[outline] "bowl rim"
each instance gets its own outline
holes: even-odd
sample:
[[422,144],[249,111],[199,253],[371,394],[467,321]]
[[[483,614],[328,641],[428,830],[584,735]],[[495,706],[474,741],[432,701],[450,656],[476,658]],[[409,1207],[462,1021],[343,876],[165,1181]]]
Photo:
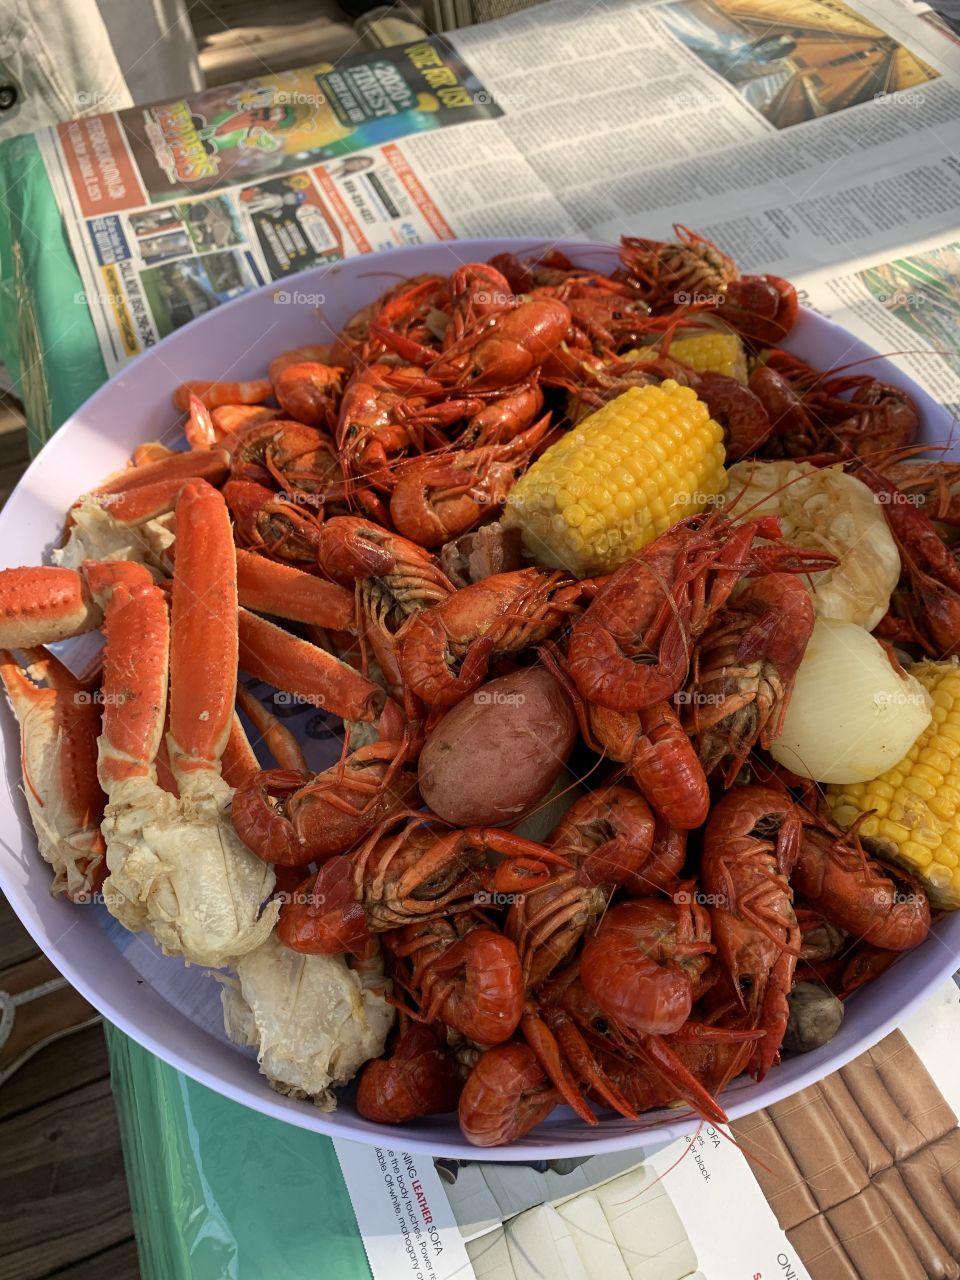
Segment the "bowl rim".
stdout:
[[[152,987],[151,995],[169,1006],[187,1025],[187,1035],[159,1037],[138,1019],[130,1001],[116,1001],[97,986],[95,974],[90,976],[59,948],[33,908],[31,895],[14,883],[0,857],[0,887],[33,940],[77,990],[115,1026],[161,1060],[219,1094],[270,1117],[329,1137],[434,1155],[508,1163],[533,1158],[603,1154],[663,1143],[693,1131],[701,1121],[693,1114],[645,1113],[658,1118],[648,1124],[606,1119],[573,1142],[542,1125],[521,1141],[501,1147],[479,1148],[431,1133],[429,1125],[391,1127],[371,1125],[354,1116],[348,1124],[337,1120],[338,1112],[322,1113],[308,1103],[295,1102],[272,1091],[241,1051],[232,1055],[249,1075],[249,1084],[226,1080],[219,1071],[205,1064],[204,1041],[218,1043]],[[302,271],[267,283],[196,318],[124,364],[65,421],[34,458],[10,497],[29,485],[54,454],[69,447],[70,433],[111,399],[163,350],[185,342],[184,330],[198,339],[208,328],[267,294],[352,272],[375,274],[378,264],[387,263],[386,276],[404,275],[403,261],[446,248],[459,263],[484,260],[496,252],[528,254],[551,244],[574,257],[601,254],[617,258],[617,245],[546,237],[494,237],[402,246]],[[959,958],[935,929],[932,937],[916,953],[907,994],[888,1013],[831,1055],[820,1076],[838,1069],[881,1039],[955,970]],[[856,353],[852,364],[875,363],[882,377],[889,377],[910,392],[924,414],[949,418],[947,411],[909,377],[836,322],[808,308],[800,308],[805,318],[833,337],[838,351]],[[810,1082],[787,1079],[778,1085],[776,1068],[762,1084],[762,1100],[737,1101],[737,1088],[724,1090],[724,1107],[732,1121],[792,1094]],[[173,1037],[185,1041],[181,1048],[167,1043]],[[436,1118],[445,1129],[452,1114]],[[935,939],[944,947],[943,956],[933,945]]]

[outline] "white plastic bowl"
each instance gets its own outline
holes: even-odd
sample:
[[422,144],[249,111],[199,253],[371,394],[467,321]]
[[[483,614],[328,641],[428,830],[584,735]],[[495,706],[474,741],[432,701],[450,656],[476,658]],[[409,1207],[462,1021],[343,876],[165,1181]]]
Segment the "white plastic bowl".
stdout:
[[[75,496],[124,463],[135,445],[167,434],[178,419],[170,400],[175,384],[189,378],[247,378],[263,376],[272,356],[301,344],[330,340],[338,325],[401,277],[423,272],[446,272],[505,250],[522,254],[542,247],[533,240],[444,242],[348,260],[331,268],[312,270],[242,297],[194,321],[130,363],[76,412],[35,460],[0,515],[0,565],[39,564],[59,533],[64,513]],[[125,933],[100,906],[78,907],[49,895],[50,869],[40,858],[20,787],[18,731],[6,705],[0,713],[2,765],[6,786],[0,808],[0,886],[35,941],[76,988],[111,1021],[157,1056],[214,1090],[263,1113],[330,1136],[465,1159],[481,1154],[462,1139],[455,1116],[433,1117],[399,1128],[382,1128],[361,1119],[346,1096],[332,1116],[272,1092],[248,1052],[233,1046],[223,1037],[218,984],[178,960],[163,957],[144,936]],[[841,1032],[821,1050],[786,1061],[760,1084],[741,1079],[724,1092],[722,1102],[732,1119],[747,1114],[815,1082],[876,1042],[959,966],[960,911],[939,921],[926,943],[849,1001]],[[590,1129],[560,1107],[536,1131],[511,1146],[482,1152],[485,1160],[581,1157],[672,1139],[696,1126],[689,1113],[653,1112],[636,1123],[613,1117]],[[785,346],[824,370],[875,356],[867,346],[821,316],[805,310]],[[865,368],[874,375],[908,388],[922,410],[924,440],[945,441],[952,427],[950,416],[887,361],[874,358]],[[559,245],[576,263],[611,270],[617,252],[609,246]]]

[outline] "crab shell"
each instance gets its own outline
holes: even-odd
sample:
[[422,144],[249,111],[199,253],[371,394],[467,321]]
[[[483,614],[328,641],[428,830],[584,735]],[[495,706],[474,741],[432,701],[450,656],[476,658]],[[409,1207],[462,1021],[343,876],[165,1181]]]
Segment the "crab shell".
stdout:
[[223,984],[221,995],[226,1033],[235,1043],[256,1048],[261,1071],[275,1090],[289,1097],[311,1100],[321,1111],[332,1111],[337,1105],[332,1089],[350,1081],[365,1061],[382,1055],[395,1012],[384,997],[382,983],[369,970],[361,976],[342,956],[303,955],[284,948],[273,934],[262,945],[236,962],[236,980],[216,975]]

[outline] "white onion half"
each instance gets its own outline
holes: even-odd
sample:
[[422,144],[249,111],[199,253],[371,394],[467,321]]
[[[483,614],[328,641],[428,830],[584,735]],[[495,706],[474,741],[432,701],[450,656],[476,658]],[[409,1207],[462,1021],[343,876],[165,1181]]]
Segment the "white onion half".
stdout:
[[730,484],[722,503],[733,505],[733,513],[744,512],[753,517],[774,513],[780,517],[783,540],[792,545],[829,551],[839,559],[837,565],[802,580],[812,588],[816,616],[856,623],[869,631],[875,627],[886,612],[901,571],[900,557],[883,509],[871,490],[861,481],[835,467],[818,469],[807,463],[794,461],[762,462],[742,461],[729,469]]
[[819,618],[801,663],[781,734],[770,748],[773,758],[796,774],[824,783],[850,783],[871,781],[901,761],[932,719],[930,696],[913,676],[896,673],[882,645],[860,625]]

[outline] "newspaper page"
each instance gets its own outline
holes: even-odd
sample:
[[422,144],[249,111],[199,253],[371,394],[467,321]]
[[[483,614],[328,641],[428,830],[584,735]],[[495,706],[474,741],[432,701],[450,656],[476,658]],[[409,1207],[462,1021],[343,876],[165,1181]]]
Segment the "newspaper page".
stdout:
[[[946,270],[960,196],[960,165],[952,145],[960,127],[960,45],[919,6],[891,0],[610,0],[587,9],[572,0],[555,0],[514,16],[397,48],[211,90],[174,102],[76,121],[40,135],[42,151],[67,223],[108,371],[195,316],[255,286],[354,254],[434,239],[516,235],[615,242],[625,233],[667,238],[674,223],[692,226],[731,253],[745,271],[771,271],[797,281],[807,302],[851,327],[860,336],[901,353],[935,344],[941,355],[902,357],[903,367],[949,405],[957,402],[956,371],[940,346],[949,324],[891,324],[889,305],[846,268],[900,272],[893,265],[941,246]],[[954,306],[940,289],[936,301],[941,318]]]
[[960,1153],[960,1083],[952,1050],[960,1025],[957,985],[947,983],[878,1045],[822,1081],[722,1131],[705,1125],[667,1146],[580,1159],[504,1164],[439,1159],[335,1141],[375,1280],[393,1280],[402,1275],[440,1280],[803,1280],[854,1280],[858,1277],[953,1275],[960,1259],[960,1198],[955,1173]]
[[[565,218],[562,208],[494,122],[503,111],[452,49],[436,39],[211,89],[174,102],[87,117],[37,135],[85,285],[82,297],[94,320],[108,372],[190,319],[261,284],[356,254],[427,240],[494,234],[561,234]],[[446,148],[440,139],[467,119],[478,126],[469,131],[471,164],[464,165],[462,148]],[[507,193],[499,220],[489,218],[489,193],[494,172]],[[432,140],[415,164],[403,139],[416,134]]]

